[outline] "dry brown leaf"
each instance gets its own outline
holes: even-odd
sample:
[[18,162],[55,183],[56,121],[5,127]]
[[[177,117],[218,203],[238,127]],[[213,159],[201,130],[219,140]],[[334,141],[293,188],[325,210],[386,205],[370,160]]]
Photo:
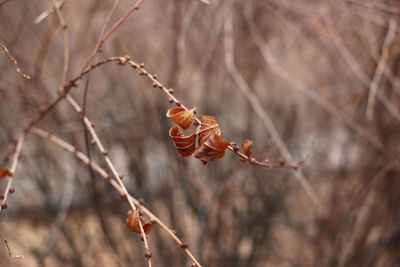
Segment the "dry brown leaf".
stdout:
[[143,229],[146,235],[148,235],[152,232],[153,226],[153,225],[151,222],[144,220],[140,217],[139,210],[137,209],[134,211],[136,212],[128,211],[127,216],[126,222],[125,226],[137,233],[141,233],[139,222],[139,220],[141,221]]
[[215,116],[202,116],[201,120],[201,124],[196,131],[199,137],[198,142],[199,146],[200,146],[208,140],[210,136],[214,134],[218,135],[222,134]]
[[192,155],[196,148],[195,146],[196,138],[196,134],[193,134],[189,136],[185,136],[182,134],[177,126],[174,127],[169,130],[169,134],[175,145],[181,157],[187,157],[191,155]]
[[252,144],[253,146],[253,141],[249,140],[245,140],[242,145],[244,152],[248,157],[250,157],[252,153],[251,150]]
[[0,179],[2,179],[6,177],[6,176],[10,174],[10,170],[8,169],[1,169],[0,172]]
[[217,158],[222,158],[225,153],[225,149],[231,144],[227,140],[220,136],[214,133],[210,136],[209,136],[207,140],[195,151],[194,156],[195,157],[199,159],[205,164],[208,162],[212,161]]
[[195,109],[189,110],[184,109],[186,108],[180,107],[175,107],[170,109],[169,109],[166,115],[166,116],[170,118],[182,128],[182,129],[187,130],[193,125],[195,119],[195,115],[194,113]]

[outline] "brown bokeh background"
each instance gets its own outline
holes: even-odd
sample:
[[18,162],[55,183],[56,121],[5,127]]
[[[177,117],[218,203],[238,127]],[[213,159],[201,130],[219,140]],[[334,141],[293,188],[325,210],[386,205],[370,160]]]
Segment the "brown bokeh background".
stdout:
[[[98,59],[114,56],[130,55],[136,62],[145,62],[147,70],[156,73],[164,84],[175,89],[175,94],[187,107],[196,107],[199,114],[217,116],[224,137],[239,144],[246,139],[254,140],[253,155],[260,160],[267,158],[272,162],[285,155],[276,138],[281,139],[293,158],[293,163],[306,159],[298,173],[285,169],[270,169],[244,164],[232,153],[205,166],[195,158],[179,158],[167,132],[174,123],[164,116],[169,107],[168,98],[130,68],[111,63],[93,71],[90,78],[87,111],[118,170],[123,173],[126,186],[135,197],[144,199],[148,207],[183,238],[197,259],[205,266],[400,266],[400,137],[400,3],[395,0],[366,1],[260,0],[246,1],[210,0],[209,6],[197,0],[145,0],[140,7],[106,42]],[[129,205],[98,175],[93,181],[87,168],[70,153],[33,134],[26,140],[15,176],[15,192],[8,199],[8,208],[0,216],[0,232],[7,238],[14,253],[25,255],[21,260],[9,258],[6,247],[0,244],[0,266],[147,266],[140,237],[123,226]],[[0,53],[0,147],[2,155],[7,156],[11,141],[37,112],[38,108],[56,97],[63,69],[63,36],[57,17],[51,13],[38,24],[34,21],[42,12],[51,8],[51,1],[10,0],[0,6],[0,40],[18,60],[23,71],[32,76],[32,80],[22,80],[5,53]],[[67,0],[61,10],[68,26],[70,53],[69,79],[76,76],[95,45],[101,29],[114,1],[85,1]],[[64,100],[38,126],[85,150],[84,133],[81,118]],[[156,225],[149,237],[153,266],[190,266],[190,260],[168,235]],[[302,173],[316,194],[318,203],[313,202],[297,178]],[[122,0],[111,20],[111,25],[132,5],[133,1]],[[369,95],[374,86],[377,90],[370,120],[366,117]],[[71,93],[81,104],[85,80]],[[101,156],[93,146],[91,153],[93,160],[106,167]],[[0,181],[1,192],[5,189],[7,178]]]

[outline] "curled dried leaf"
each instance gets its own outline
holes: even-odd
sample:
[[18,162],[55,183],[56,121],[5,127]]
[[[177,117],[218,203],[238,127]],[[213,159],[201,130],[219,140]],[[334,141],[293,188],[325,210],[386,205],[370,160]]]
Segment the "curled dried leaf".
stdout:
[[140,225],[139,224],[139,219],[142,224],[143,229],[146,235],[148,235],[152,232],[153,226],[154,225],[150,222],[141,218],[139,213],[139,209],[137,209],[133,212],[130,210],[129,212],[128,210],[126,222],[125,226],[137,233],[141,233]]
[[0,172],[0,179],[2,179],[11,173],[9,169],[1,169]]
[[168,110],[166,116],[170,118],[182,128],[182,129],[187,130],[193,125],[195,119],[195,115],[194,113],[195,109],[190,110],[186,110],[186,109],[180,106],[179,107],[175,107]]
[[182,134],[177,126],[174,127],[169,130],[169,134],[175,145],[175,146],[178,150],[180,156],[183,157],[187,157],[191,155],[192,155],[196,148],[195,145],[196,138],[196,134],[193,134],[189,136],[185,136]]
[[213,134],[218,135],[222,134],[215,116],[202,116],[201,120],[201,124],[197,129],[197,133],[199,137],[198,142],[199,146],[200,146],[208,140]]
[[253,141],[249,140],[245,140],[242,144],[243,149],[245,154],[249,157],[251,156],[252,152],[251,153],[251,148],[253,144]]
[[225,149],[231,144],[228,141],[219,135],[218,135],[214,133],[195,151],[194,156],[195,157],[199,159],[205,164],[208,162],[212,161],[217,158],[222,158],[225,153]]

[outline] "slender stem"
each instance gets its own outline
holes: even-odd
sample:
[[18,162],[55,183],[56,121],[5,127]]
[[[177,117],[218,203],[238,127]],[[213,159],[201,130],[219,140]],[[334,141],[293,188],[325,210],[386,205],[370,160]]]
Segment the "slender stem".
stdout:
[[51,0],[54,8],[56,12],[58,18],[63,31],[64,47],[64,60],[63,71],[61,81],[61,88],[66,83],[68,70],[69,62],[69,46],[68,37],[67,26],[59,8],[55,1],[56,0]]
[[[15,66],[17,72],[24,78],[28,80],[32,78],[31,77],[23,72],[20,68],[17,61],[11,54],[6,46],[0,42],[0,46],[4,52],[9,58]],[[1,2],[0,4],[1,6]]]

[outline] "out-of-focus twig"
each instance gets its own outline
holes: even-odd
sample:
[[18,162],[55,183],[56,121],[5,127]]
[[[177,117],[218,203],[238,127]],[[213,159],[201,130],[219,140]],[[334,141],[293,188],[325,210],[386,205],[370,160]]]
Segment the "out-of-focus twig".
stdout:
[[[104,43],[119,26],[131,15],[133,11],[138,10],[140,5],[144,0],[138,0],[110,29],[105,34],[101,34],[95,48],[90,55],[86,60],[81,69],[81,73],[84,72],[84,71],[102,47]],[[106,20],[105,26],[103,27],[102,32],[104,32],[106,26],[119,2],[114,2],[114,5],[107,19]]]
[[71,162],[66,163],[67,168],[65,168],[66,172],[66,178],[63,195],[61,201],[57,214],[55,222],[50,230],[50,234],[46,241],[46,243],[42,249],[39,253],[41,258],[42,257],[46,256],[53,246],[55,241],[56,235],[61,226],[63,225],[68,213],[68,211],[73,199],[75,183],[76,171],[75,164]]
[[24,257],[21,255],[14,255],[11,250],[11,249],[8,244],[8,240],[3,236],[4,235],[0,233],[0,237],[3,241],[5,243],[5,247],[6,246],[8,251],[8,255],[13,258],[20,259]]
[[368,121],[372,120],[374,104],[375,104],[375,98],[385,67],[386,66],[389,54],[389,49],[395,37],[396,33],[397,24],[395,20],[391,19],[389,22],[389,28],[386,36],[383,43],[381,51],[381,55],[372,80],[370,84],[368,99],[366,115]]
[[358,5],[377,11],[383,12],[391,15],[400,16],[400,9],[398,8],[393,7],[385,5],[378,3],[371,2],[367,1],[351,0],[343,0],[346,2],[350,4],[354,4]]
[[[40,23],[45,19],[52,13],[54,12],[54,5],[53,7],[42,12],[34,21],[35,24],[39,24]],[[66,0],[60,0],[56,2],[56,6],[61,9]]]
[[[125,196],[129,194],[121,178],[122,178],[121,174],[117,172],[117,171],[108,154],[108,150],[105,149],[96,132],[91,121],[89,120],[87,116],[83,114],[83,110],[73,98],[68,94],[66,97],[66,99],[82,117],[82,118],[94,141],[100,152],[103,156],[107,165],[111,171],[115,179],[119,184]],[[144,244],[146,251],[145,255],[147,259],[149,267],[152,267],[151,261],[151,253],[143,227],[142,223],[139,219],[139,225],[141,233],[143,238]],[[135,204],[130,197],[128,201],[133,211],[135,211],[137,208]],[[146,255],[150,255],[147,257]]]
[[[342,57],[346,62],[349,66],[352,71],[355,75],[366,87],[370,88],[371,81],[367,74],[357,62],[349,51],[344,44],[342,39],[333,27],[329,26],[333,24],[329,16],[325,16],[327,33],[329,34],[333,41],[333,42],[339,51]],[[399,108],[389,101],[389,100],[386,96],[381,90],[376,91],[376,96],[384,105],[387,109],[396,119],[400,121],[400,112]],[[385,64],[382,65],[385,66]]]

